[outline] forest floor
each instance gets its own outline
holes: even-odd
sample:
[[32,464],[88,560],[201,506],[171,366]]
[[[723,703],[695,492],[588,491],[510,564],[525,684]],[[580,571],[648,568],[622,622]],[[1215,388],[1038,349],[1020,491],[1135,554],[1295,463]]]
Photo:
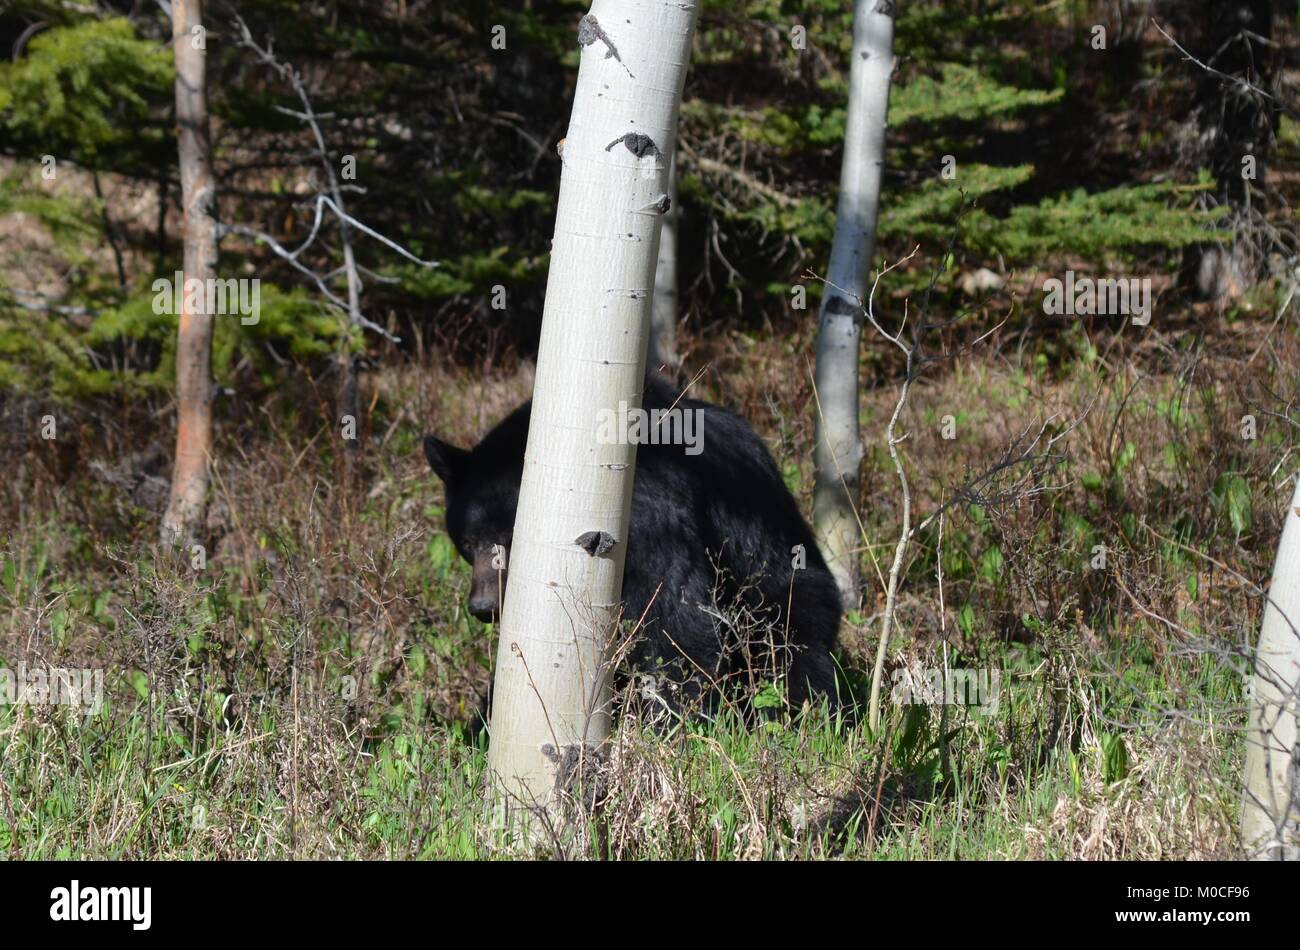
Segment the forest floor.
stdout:
[[[568,815],[542,853],[594,858],[1205,858],[1235,855],[1246,652],[1256,632],[1294,459],[1298,341],[1291,324],[1185,305],[1144,328],[1038,317],[1032,334],[1009,325],[972,350],[925,371],[900,419],[915,524],[956,497],[909,545],[884,693],[904,670],[963,668],[995,673],[1001,689],[989,707],[887,703],[880,733],[812,711],[747,728],[729,713],[662,733],[620,721],[600,809]],[[39,408],[5,406],[7,468],[0,491],[0,651],[6,664],[103,670],[105,702],[95,715],[62,705],[0,705],[0,853],[16,858],[486,858],[511,854],[483,816],[484,746],[469,724],[495,652],[495,630],[466,614],[469,571],[442,530],[442,492],[419,451],[424,431],[468,446],[529,392],[530,373],[409,363],[363,380],[371,412],[351,476],[328,424],[326,385],[220,403],[209,547],[201,563],[160,553],[155,542],[166,464],[137,433],[157,431],[169,405],[105,405],[60,417],[58,439],[38,441]],[[806,514],[811,506],[811,336],[788,328],[785,335],[729,333],[691,352],[695,394],[740,409],[766,439]],[[901,495],[883,440],[902,366],[882,343],[868,340],[862,424],[869,449],[862,489],[868,592],[841,632],[846,685],[863,697],[884,609],[880,582],[898,538]]]

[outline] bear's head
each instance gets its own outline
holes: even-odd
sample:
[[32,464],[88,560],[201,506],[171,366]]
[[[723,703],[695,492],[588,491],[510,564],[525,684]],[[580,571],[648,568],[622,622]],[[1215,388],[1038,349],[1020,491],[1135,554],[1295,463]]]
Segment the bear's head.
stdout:
[[431,468],[445,485],[446,530],[458,552],[473,568],[468,608],[472,615],[486,623],[496,620],[505,595],[506,572],[517,506],[527,428],[527,415],[523,415],[521,431],[517,412],[500,425],[471,450],[462,449],[432,435],[425,435],[423,442],[424,452]]

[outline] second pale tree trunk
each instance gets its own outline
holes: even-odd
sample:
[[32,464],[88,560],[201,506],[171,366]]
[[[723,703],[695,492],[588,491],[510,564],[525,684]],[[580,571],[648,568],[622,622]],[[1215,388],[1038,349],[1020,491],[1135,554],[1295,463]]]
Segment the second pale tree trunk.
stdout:
[[859,433],[859,347],[868,274],[876,233],[885,145],[886,119],[893,63],[894,3],[889,0],[856,0],[845,141],[836,222],[829,269],[818,326],[815,380],[819,407],[815,454],[814,525],[819,544],[848,607],[857,605],[856,561],[861,537],[855,509],[863,450]]
[[1251,703],[1248,723],[1242,813],[1242,840],[1248,856],[1277,860],[1300,860],[1300,751],[1297,747],[1297,719],[1300,703],[1300,476],[1287,511],[1264,610],[1251,687]]
[[176,111],[183,218],[183,285],[178,295],[182,303],[178,323],[176,353],[177,438],[169,501],[161,527],[162,539],[169,544],[189,544],[195,540],[204,514],[209,480],[208,468],[212,441],[212,315],[207,312],[207,290],[216,274],[217,252],[214,181],[212,176],[206,86],[205,55],[201,0],[172,0]]
[[649,364],[655,370],[662,369],[667,376],[674,377],[681,360],[676,348],[676,337],[678,314],[678,291],[677,244],[680,215],[678,203],[676,161],[674,160],[670,171],[669,208],[664,217],[659,245],[652,313]]
[[558,765],[568,774],[599,749],[609,732],[609,652],[618,617],[636,457],[635,445],[603,444],[602,414],[640,406],[659,236],[669,185],[669,171],[697,7],[691,0],[596,0],[577,30],[581,56],[571,120],[562,150],[563,165],[523,473],[507,576],[491,712],[489,765],[502,801],[544,806],[552,803]]

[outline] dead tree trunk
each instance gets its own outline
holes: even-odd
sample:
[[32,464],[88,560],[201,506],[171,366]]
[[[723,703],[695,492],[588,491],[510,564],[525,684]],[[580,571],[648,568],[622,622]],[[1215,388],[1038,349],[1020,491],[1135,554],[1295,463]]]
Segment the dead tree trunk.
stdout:
[[1184,132],[1181,164],[1190,171],[1208,167],[1218,183],[1216,200],[1232,209],[1230,243],[1198,243],[1185,248],[1181,279],[1194,285],[1204,298],[1224,303],[1239,298],[1253,286],[1261,273],[1270,247],[1259,223],[1257,206],[1266,198],[1264,187],[1267,166],[1274,152],[1279,121],[1284,108],[1275,91],[1280,55],[1272,39],[1274,11],[1273,0],[1245,0],[1229,3],[1218,0],[1201,0],[1197,3],[1169,3],[1166,12],[1174,33],[1165,35],[1180,45],[1187,61],[1181,68],[1199,70],[1190,120]]
[[208,289],[216,274],[217,257],[214,180],[212,175],[205,73],[205,39],[201,0],[172,0],[176,109],[183,217],[183,285],[178,295],[181,302],[177,334],[176,367],[177,437],[169,500],[160,531],[165,544],[189,544],[196,538],[205,510],[212,443],[212,314],[207,311]]

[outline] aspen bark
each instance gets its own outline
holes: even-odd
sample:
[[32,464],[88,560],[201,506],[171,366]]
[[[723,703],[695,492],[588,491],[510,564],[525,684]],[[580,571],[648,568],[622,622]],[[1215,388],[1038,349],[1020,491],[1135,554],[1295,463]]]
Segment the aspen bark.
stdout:
[[846,606],[855,606],[857,586],[855,563],[860,536],[855,508],[863,450],[859,433],[859,348],[868,273],[874,247],[885,145],[886,118],[893,63],[892,47],[896,4],[890,0],[856,0],[845,142],[836,220],[829,270],[818,325],[815,378],[819,407],[815,454],[814,529],[823,554],[839,586]]
[[1300,751],[1297,747],[1297,717],[1300,704],[1300,476],[1287,509],[1263,616],[1252,678],[1242,808],[1242,840],[1249,856],[1277,860],[1300,860]]
[[562,150],[562,173],[527,444],[501,624],[490,725],[489,766],[506,801],[545,806],[553,802],[558,764],[597,755],[609,731],[609,648],[617,627],[636,456],[635,445],[604,445],[597,439],[601,413],[640,406],[660,229],[666,205],[681,97],[697,9],[696,0],[596,0],[577,29],[581,56],[571,120]]
[[669,376],[674,376],[681,360],[676,348],[678,309],[677,231],[680,214],[678,204],[676,160],[673,161],[670,173],[668,193],[671,205],[664,217],[659,244],[652,312],[652,325],[649,363],[652,369],[664,367]]

